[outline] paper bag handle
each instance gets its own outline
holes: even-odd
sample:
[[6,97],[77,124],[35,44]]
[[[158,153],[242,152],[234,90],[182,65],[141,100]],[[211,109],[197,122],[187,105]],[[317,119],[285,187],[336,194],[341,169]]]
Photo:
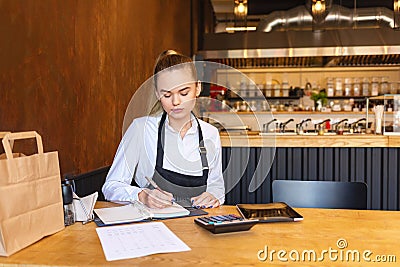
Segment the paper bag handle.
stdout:
[[26,131],[28,132],[23,132],[9,133],[4,136],[2,140],[3,145],[5,153],[6,153],[7,159],[12,159],[13,157],[10,141],[15,140],[23,139],[36,138],[36,139],[38,154],[43,154],[43,146],[41,136],[35,131]]
[[[2,139],[6,134],[10,133],[12,133],[8,131],[6,132],[0,132],[0,138]],[[10,141],[11,150],[13,147],[14,141],[12,141],[14,140]]]
[[0,132],[0,138],[3,138],[6,134],[10,133],[12,133],[8,131],[6,132]]

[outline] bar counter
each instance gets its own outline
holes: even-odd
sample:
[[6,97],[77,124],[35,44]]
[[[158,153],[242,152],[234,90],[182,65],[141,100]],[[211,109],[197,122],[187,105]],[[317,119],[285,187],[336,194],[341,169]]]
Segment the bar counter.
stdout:
[[222,147],[400,147],[400,135],[395,136],[377,135],[372,134],[332,135],[328,134],[322,135],[298,135],[294,134],[280,135],[282,134],[271,135],[245,134],[234,134],[220,133]]
[[237,133],[233,134],[221,133],[223,174],[228,192],[226,196],[226,204],[247,203],[261,203],[272,202],[272,181],[277,179],[286,180],[294,179],[300,180],[341,181],[345,182],[354,181],[361,181],[366,183],[368,187],[368,209],[400,210],[400,203],[399,199],[400,193],[400,136],[388,135],[359,134],[347,135],[264,135],[260,136],[255,132],[248,132],[248,135]]

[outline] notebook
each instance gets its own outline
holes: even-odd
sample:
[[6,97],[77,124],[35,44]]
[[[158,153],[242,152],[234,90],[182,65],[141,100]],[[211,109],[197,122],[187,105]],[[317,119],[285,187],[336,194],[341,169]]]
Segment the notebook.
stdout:
[[135,201],[130,204],[116,207],[94,209],[94,211],[101,221],[106,225],[123,223],[134,222],[142,221],[148,219],[161,219],[179,217],[190,215],[190,211],[176,203],[166,208],[160,209],[156,209],[150,208],[138,201]]
[[73,204],[75,212],[75,221],[80,221],[84,223],[86,223],[93,220],[94,218],[93,210],[98,197],[98,192],[94,192],[93,194],[83,197],[79,197],[74,191],[73,194]]
[[303,220],[303,216],[301,215],[284,202],[274,202],[276,203],[258,204],[237,204],[236,206],[240,214],[245,218],[251,220],[257,220],[260,222],[272,222],[295,221],[299,221]]

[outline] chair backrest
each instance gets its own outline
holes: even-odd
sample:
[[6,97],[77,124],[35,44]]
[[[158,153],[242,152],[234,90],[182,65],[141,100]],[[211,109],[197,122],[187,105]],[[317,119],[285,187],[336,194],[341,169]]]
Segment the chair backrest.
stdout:
[[101,189],[106,179],[110,166],[106,166],[101,168],[74,176],[73,178],[75,186],[75,192],[79,197],[83,197],[91,194],[97,191],[99,195],[98,196],[98,201],[104,201],[105,199]]
[[293,207],[316,208],[349,209],[367,209],[367,185],[362,182],[347,182],[325,181],[312,181],[290,180],[274,180],[272,184],[272,194],[274,202],[284,202]]

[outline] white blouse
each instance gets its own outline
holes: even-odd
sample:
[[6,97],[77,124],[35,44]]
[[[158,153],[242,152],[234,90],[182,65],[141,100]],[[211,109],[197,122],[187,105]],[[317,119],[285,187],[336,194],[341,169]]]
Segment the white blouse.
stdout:
[[[148,182],[145,177],[152,177],[155,169],[157,150],[158,126],[161,119],[161,115],[157,116],[148,116],[135,119],[130,125],[122,139],[117,151],[113,162],[102,189],[104,195],[107,200],[114,201],[133,201],[138,199],[138,195],[142,189],[138,187],[130,185],[134,174],[136,183],[141,187],[148,187]],[[169,126],[168,115],[165,124],[165,135],[163,168],[172,171],[193,176],[202,176],[202,167],[199,149],[198,125],[192,114],[192,126],[182,139],[179,133]],[[218,130],[213,126],[199,119],[200,126],[203,134],[204,143],[207,150],[207,158],[209,167],[209,171],[206,191],[214,195],[222,205],[225,199],[225,193],[224,182],[222,174],[222,167],[221,144]]]

